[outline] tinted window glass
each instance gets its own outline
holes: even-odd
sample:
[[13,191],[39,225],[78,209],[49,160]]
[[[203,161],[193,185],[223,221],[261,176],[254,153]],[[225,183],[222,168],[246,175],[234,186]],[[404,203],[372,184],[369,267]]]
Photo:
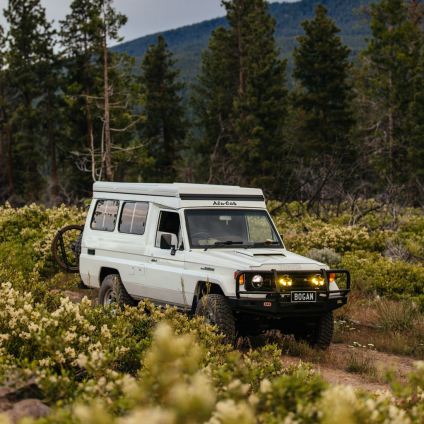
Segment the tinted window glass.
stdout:
[[170,212],[166,211],[162,211],[159,226],[158,231],[162,232],[171,233],[178,235],[180,227],[180,218],[178,213]]
[[143,235],[145,231],[145,226],[147,217],[148,207],[149,207],[148,203],[136,202],[126,202],[123,207],[119,227],[119,231],[125,233]]
[[94,212],[91,224],[91,228],[97,230],[110,231],[114,231],[119,207],[119,201],[111,200],[98,200],[96,206],[95,212]]
[[[257,211],[251,210],[218,210],[190,210],[186,211],[186,219],[191,247],[200,248],[198,247],[209,246],[230,241],[246,247],[251,246],[255,243],[278,242],[278,244],[272,244],[271,247],[282,246],[274,229],[266,211],[261,210]],[[264,244],[263,248],[270,247]]]

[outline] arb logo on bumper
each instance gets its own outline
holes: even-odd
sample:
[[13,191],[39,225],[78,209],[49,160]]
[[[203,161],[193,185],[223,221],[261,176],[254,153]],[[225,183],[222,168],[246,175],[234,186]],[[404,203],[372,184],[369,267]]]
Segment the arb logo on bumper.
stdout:
[[264,302],[264,306],[267,307],[271,307],[272,305],[272,303],[270,302]]

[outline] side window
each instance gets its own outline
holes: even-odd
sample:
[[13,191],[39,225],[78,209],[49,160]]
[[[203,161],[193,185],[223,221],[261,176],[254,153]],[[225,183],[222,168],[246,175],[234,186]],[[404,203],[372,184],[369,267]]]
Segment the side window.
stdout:
[[119,224],[119,231],[123,233],[143,235],[145,231],[145,227],[149,205],[148,203],[142,202],[126,202],[123,207]]
[[98,200],[96,206],[92,219],[91,224],[91,229],[97,230],[108,231],[114,231],[116,223],[119,206],[119,201],[111,200]]
[[162,234],[171,234],[172,236],[171,240],[171,244],[177,246],[180,233],[180,217],[178,213],[165,211],[161,211],[159,223],[157,233],[155,246],[159,248],[161,244],[160,242]]

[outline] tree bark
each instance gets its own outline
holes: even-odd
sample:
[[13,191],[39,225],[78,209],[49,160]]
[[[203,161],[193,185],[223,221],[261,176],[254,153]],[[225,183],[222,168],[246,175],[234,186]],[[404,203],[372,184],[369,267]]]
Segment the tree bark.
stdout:
[[50,147],[51,165],[52,185],[53,202],[54,206],[57,206],[58,198],[58,182],[57,173],[56,158],[55,143],[53,126],[52,117],[51,92],[49,87],[47,92],[48,102],[47,106],[48,108],[48,121],[49,141]]
[[110,128],[109,105],[109,98],[108,75],[107,38],[107,30],[105,27],[104,36],[104,98],[105,113],[104,117],[105,135],[105,157],[106,173],[106,177],[108,181],[113,181],[113,175],[111,165],[111,149]]

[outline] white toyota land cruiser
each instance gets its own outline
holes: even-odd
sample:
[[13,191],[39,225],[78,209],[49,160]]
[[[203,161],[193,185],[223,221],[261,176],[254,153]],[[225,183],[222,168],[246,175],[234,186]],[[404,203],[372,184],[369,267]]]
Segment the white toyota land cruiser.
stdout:
[[[346,303],[350,285],[350,273],[345,270],[330,270],[326,265],[287,251],[266,208],[262,191],[258,189],[223,186],[184,184],[145,184],[96,182],[94,186],[93,199],[83,231],[73,249],[79,263],[79,272],[84,285],[99,288],[99,304],[104,305],[114,302],[133,305],[146,298],[156,304],[176,306],[182,311],[204,315],[209,322],[217,324],[229,343],[234,342],[237,336],[256,335],[269,329],[278,329],[284,334],[291,334],[321,348],[327,348],[331,341],[333,332],[333,311]],[[335,279],[346,286],[343,290],[337,286]],[[59,231],[60,247],[65,248]]]

